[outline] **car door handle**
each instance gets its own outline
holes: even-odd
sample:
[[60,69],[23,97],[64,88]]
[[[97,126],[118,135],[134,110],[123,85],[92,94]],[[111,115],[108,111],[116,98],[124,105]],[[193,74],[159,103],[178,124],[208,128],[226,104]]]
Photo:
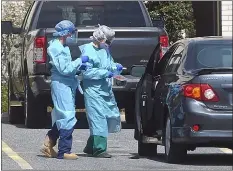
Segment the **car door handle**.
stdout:
[[145,107],[146,103],[147,95],[142,95],[142,106]]
[[155,91],[158,84],[158,81],[155,81],[153,84],[153,90]]
[[159,75],[155,76],[154,75],[154,80],[159,81],[161,78],[161,76]]
[[147,97],[147,95],[142,95],[142,99],[146,99]]

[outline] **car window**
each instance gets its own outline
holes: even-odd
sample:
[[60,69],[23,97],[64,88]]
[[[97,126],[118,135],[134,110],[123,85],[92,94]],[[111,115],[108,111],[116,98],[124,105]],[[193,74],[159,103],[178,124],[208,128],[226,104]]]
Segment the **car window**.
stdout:
[[197,60],[196,65],[198,68],[205,67],[232,67],[232,47],[228,46],[230,47],[225,46],[225,47],[221,45],[221,46],[202,47],[200,47],[200,49],[196,57]]
[[176,49],[178,45],[179,44],[175,44],[173,45],[172,45],[164,55],[157,65],[157,66],[154,67],[153,75],[161,75],[163,74],[168,62],[170,59],[172,55]]
[[208,68],[225,67],[232,67],[232,40],[229,44],[230,40],[228,43],[224,42],[220,44],[221,43],[204,43],[198,44],[193,48],[192,52],[188,57],[184,67],[185,67],[186,70],[192,70],[204,68]]
[[139,2],[135,1],[50,1],[48,2],[44,2],[40,13],[38,21],[37,28],[53,28],[59,21],[67,19],[71,21],[78,27],[96,26],[99,24],[104,24],[110,27],[145,27],[146,25],[144,17]]
[[180,63],[179,63],[182,57],[184,51],[184,47],[183,45],[179,45],[175,51],[172,55],[169,62],[168,63],[167,67],[166,65],[165,73],[168,73],[175,72],[179,66]]

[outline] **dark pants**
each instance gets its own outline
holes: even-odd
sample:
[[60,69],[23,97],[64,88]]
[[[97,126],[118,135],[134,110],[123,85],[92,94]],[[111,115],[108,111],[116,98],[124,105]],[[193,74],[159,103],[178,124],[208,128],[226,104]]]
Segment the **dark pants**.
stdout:
[[64,153],[69,154],[70,154],[71,149],[72,145],[72,134],[74,130],[74,128],[70,129],[71,130],[66,130],[62,129],[58,130],[56,124],[54,124],[52,128],[47,134],[51,140],[55,143],[54,146],[56,145],[56,142],[59,137],[58,146],[58,154],[57,158],[59,159],[63,159],[64,157]]

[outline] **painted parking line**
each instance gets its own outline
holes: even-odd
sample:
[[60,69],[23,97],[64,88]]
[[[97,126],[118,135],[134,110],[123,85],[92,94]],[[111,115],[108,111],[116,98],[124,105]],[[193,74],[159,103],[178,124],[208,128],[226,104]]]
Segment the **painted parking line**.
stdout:
[[28,162],[27,162],[22,158],[15,152],[3,141],[2,142],[2,151],[4,152],[19,165],[22,169],[26,170],[27,169],[33,169]]
[[232,150],[227,148],[219,148],[221,151],[227,154],[232,154]]

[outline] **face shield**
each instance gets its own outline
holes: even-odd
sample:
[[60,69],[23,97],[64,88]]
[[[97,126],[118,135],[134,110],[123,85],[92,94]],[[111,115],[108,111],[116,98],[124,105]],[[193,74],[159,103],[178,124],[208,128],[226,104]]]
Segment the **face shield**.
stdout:
[[111,46],[112,42],[113,41],[107,40],[104,42],[109,46]]
[[111,29],[106,26],[98,26],[100,27],[93,32],[93,36],[90,37],[93,41],[98,42],[99,46],[99,48],[104,49],[108,52],[109,52],[109,49],[113,39],[114,39],[115,33],[115,32],[111,30]]
[[99,45],[102,50],[103,49],[104,49],[108,52],[110,52],[109,48],[110,48],[113,40],[111,41],[107,39],[103,40],[105,41],[99,42]]
[[76,28],[75,30],[74,30],[70,33],[69,34],[66,38],[66,45],[68,45],[77,44],[78,38],[78,32]]

